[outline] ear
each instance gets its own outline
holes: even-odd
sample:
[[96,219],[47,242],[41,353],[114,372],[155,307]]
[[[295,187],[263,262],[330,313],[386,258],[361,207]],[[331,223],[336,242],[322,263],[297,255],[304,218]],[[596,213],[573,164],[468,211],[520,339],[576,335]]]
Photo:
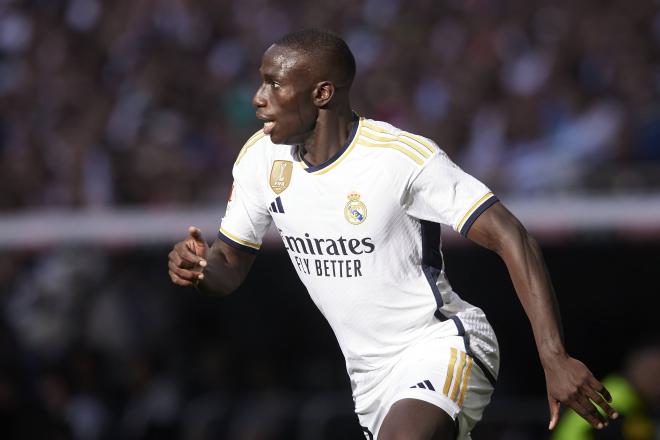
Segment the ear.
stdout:
[[315,106],[319,108],[325,107],[329,104],[333,97],[335,92],[335,88],[334,84],[328,81],[323,81],[318,83],[314,89],[312,98]]

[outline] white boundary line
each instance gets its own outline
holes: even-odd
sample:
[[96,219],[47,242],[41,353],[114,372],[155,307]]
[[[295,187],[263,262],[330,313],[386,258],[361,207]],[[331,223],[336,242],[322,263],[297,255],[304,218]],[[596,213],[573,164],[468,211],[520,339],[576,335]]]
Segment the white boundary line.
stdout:
[[[85,243],[112,246],[159,245],[172,243],[185,237],[188,225],[195,225],[201,228],[207,240],[211,241],[215,238],[224,208],[199,207],[181,208],[174,209],[144,209],[37,210],[7,213],[0,216],[0,249],[40,248],[56,245]],[[614,233],[619,238],[660,237],[660,194],[635,197],[576,197],[517,199],[502,198],[505,204],[533,234],[542,240],[583,233]],[[267,244],[280,240],[272,227],[266,238]]]

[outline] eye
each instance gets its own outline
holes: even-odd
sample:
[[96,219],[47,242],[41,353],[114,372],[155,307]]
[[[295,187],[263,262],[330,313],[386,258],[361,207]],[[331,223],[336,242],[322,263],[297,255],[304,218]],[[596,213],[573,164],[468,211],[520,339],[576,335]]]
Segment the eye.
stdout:
[[275,81],[271,81],[271,86],[275,89],[279,89],[281,87],[279,83]]

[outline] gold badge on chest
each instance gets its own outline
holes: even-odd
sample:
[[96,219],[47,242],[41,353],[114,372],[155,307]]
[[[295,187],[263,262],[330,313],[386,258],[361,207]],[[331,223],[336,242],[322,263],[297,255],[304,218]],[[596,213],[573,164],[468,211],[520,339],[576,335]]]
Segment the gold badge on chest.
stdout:
[[291,161],[281,160],[274,161],[271,171],[269,183],[273,191],[277,194],[281,193],[289,186],[292,175],[293,164]]

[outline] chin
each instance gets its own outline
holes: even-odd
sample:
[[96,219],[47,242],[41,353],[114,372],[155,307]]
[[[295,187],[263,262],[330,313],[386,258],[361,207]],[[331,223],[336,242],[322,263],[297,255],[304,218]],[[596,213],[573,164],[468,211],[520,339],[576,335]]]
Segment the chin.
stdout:
[[283,136],[276,133],[271,133],[270,137],[271,141],[275,144],[279,144],[292,145],[296,144],[296,136]]
[[278,133],[275,129],[270,135],[271,142],[275,144],[296,145],[304,143],[311,133],[311,131],[307,132],[297,133],[290,133],[286,134]]
[[270,135],[270,139],[272,143],[277,144],[286,144],[287,142],[287,140],[282,138],[276,134],[271,133]]

